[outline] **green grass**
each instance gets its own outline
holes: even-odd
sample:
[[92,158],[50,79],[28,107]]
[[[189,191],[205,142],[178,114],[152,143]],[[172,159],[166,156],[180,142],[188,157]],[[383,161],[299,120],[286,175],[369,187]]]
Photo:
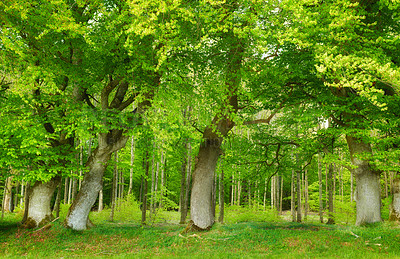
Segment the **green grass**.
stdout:
[[[62,227],[62,220],[55,221],[50,229],[34,230],[18,229],[18,222],[21,218],[21,214],[7,214],[4,220],[0,222],[0,257],[17,257],[40,258],[44,257],[59,258],[81,257],[86,258],[96,257],[113,258],[171,257],[192,258],[292,258],[354,258],[358,257],[367,258],[400,258],[400,228],[397,224],[383,223],[362,227],[358,227],[347,225],[338,225],[330,226],[313,222],[301,223],[292,223],[280,220],[278,216],[270,212],[240,211],[240,208],[229,208],[227,214],[228,224],[222,225],[217,223],[210,231],[181,234],[185,226],[170,223],[179,219],[179,214],[175,212],[159,212],[153,225],[143,226],[133,220],[126,221],[125,214],[115,217],[120,219],[113,222],[106,221],[109,212],[93,213],[91,217],[97,226],[86,231],[78,232]],[[269,220],[266,222],[246,222],[246,214],[250,220]],[[137,218],[136,212],[130,211],[135,214],[132,218]]]

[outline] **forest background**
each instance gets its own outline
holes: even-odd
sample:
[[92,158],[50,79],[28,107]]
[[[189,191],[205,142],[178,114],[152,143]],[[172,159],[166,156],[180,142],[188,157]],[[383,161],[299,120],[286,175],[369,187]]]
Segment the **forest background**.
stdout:
[[58,216],[61,206],[66,208],[64,225],[75,230],[84,230],[94,225],[89,218],[90,211],[109,208],[111,221],[117,208],[129,204],[141,210],[141,223],[148,224],[163,210],[180,210],[180,224],[190,219],[189,229],[210,229],[216,220],[224,223],[224,209],[227,204],[234,215],[241,208],[264,211],[273,209],[279,212],[291,209],[291,220],[300,222],[312,212],[319,212],[320,220],[337,221],[361,225],[400,218],[399,139],[400,42],[399,33],[400,2],[395,0],[369,1],[249,1],[140,1],[16,1],[0,1],[0,63],[2,75],[0,94],[0,153],[2,215],[19,208],[23,211],[22,226],[32,228],[44,226]]

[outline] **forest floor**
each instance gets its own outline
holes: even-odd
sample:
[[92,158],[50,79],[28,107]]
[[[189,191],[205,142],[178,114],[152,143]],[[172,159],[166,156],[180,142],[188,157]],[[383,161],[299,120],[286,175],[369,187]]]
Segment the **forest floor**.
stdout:
[[[361,227],[350,225],[328,225],[314,222],[294,223],[278,218],[262,222],[248,221],[244,222],[234,221],[232,217],[227,216],[228,223],[224,224],[216,223],[210,231],[182,233],[186,225],[165,223],[165,218],[176,219],[179,214],[175,212],[165,212],[163,220],[144,227],[137,222],[129,221],[116,221],[100,220],[99,215],[91,215],[97,226],[91,229],[81,232],[73,231],[62,226],[62,219],[57,220],[45,228],[33,230],[20,229],[18,223],[21,219],[21,214],[8,214],[0,223],[0,257],[55,258],[66,258],[75,257],[90,258],[94,257],[113,258],[166,258],[252,258],[256,257],[269,258],[353,258],[357,257],[370,258],[400,258],[400,226],[394,223],[387,222]],[[254,220],[249,214],[250,220]]]

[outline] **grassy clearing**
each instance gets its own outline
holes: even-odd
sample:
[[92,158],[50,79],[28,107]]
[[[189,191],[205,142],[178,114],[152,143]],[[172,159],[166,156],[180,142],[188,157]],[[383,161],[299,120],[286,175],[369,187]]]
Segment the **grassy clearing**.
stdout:
[[[179,215],[175,212],[160,212],[153,225],[143,226],[134,221],[121,221],[125,216],[120,216],[119,220],[112,222],[107,221],[108,212],[98,213],[93,213],[92,217],[97,226],[84,232],[78,232],[66,229],[61,225],[62,220],[55,221],[50,229],[32,230],[18,229],[18,222],[21,218],[21,214],[7,214],[5,220],[0,221],[0,256],[7,257],[23,256],[30,258],[47,257],[56,258],[77,256],[86,258],[93,257],[113,257],[117,258],[132,257],[153,257],[228,258],[256,257],[281,258],[327,257],[352,258],[356,257],[371,258],[400,258],[400,229],[398,225],[383,223],[365,227],[360,227],[339,225],[331,226],[315,223],[306,223],[302,224],[285,222],[272,212],[251,212],[237,208],[228,208],[227,225],[216,224],[209,232],[189,233],[181,234],[185,226],[169,223],[178,219]],[[266,222],[246,222],[246,214],[249,220],[269,220]]]

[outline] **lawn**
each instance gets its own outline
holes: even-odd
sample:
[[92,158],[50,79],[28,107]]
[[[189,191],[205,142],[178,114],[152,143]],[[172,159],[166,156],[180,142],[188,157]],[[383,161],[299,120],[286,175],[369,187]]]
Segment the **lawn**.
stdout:
[[[387,222],[363,227],[357,227],[350,225],[329,225],[312,222],[302,223],[294,223],[281,220],[272,220],[272,222],[239,222],[223,224],[216,223],[210,231],[182,233],[186,226],[167,222],[156,222],[147,226],[141,226],[138,222],[119,221],[111,222],[104,220],[98,215],[92,216],[97,224],[94,228],[79,233],[62,227],[62,220],[57,220],[51,224],[50,228],[32,230],[18,229],[19,214],[9,214],[0,224],[0,256],[5,257],[17,257],[21,256],[32,258],[106,257],[123,258],[141,257],[224,258],[252,258],[256,257],[281,258],[303,258],[307,257],[340,258],[400,258],[400,227],[396,224]],[[165,212],[164,217],[177,218],[177,212]]]

